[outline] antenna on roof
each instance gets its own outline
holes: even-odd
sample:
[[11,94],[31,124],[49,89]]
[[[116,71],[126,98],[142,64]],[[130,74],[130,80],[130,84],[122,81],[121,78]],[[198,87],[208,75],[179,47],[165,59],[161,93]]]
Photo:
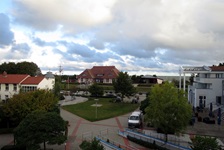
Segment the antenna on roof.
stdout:
[[63,71],[61,64],[59,67],[59,71],[60,77],[62,75],[62,71]]

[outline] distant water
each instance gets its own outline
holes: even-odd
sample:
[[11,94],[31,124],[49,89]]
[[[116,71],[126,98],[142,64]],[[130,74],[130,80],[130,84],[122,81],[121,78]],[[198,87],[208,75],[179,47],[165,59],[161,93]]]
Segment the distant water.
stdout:
[[[162,79],[166,81],[172,81],[174,79],[179,81],[179,78],[181,77],[177,76],[157,76],[157,77]],[[185,76],[186,81],[189,80],[190,76]],[[184,78],[182,74],[182,80]]]

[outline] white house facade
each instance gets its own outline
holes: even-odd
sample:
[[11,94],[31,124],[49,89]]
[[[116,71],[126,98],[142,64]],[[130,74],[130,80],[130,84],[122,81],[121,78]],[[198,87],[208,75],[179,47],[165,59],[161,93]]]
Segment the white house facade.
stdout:
[[[180,80],[182,72],[184,75],[184,79],[186,73],[190,73],[195,75],[194,79],[193,84],[188,86],[188,100],[190,104],[195,107],[209,108],[211,104],[211,102],[215,108],[215,106],[219,107],[224,105],[224,66],[215,66],[209,67],[204,66],[200,67],[181,67]],[[184,90],[185,88],[185,79],[184,81]],[[181,81],[180,83],[180,89],[181,87]]]
[[8,74],[5,72],[2,74],[0,74],[0,101],[5,100],[12,97],[14,94],[18,94],[20,91],[24,92],[33,91],[39,89],[43,89],[52,90],[55,84],[55,80],[54,75],[50,72],[46,72],[48,73],[44,76],[40,76],[32,77],[28,75],[20,74]]

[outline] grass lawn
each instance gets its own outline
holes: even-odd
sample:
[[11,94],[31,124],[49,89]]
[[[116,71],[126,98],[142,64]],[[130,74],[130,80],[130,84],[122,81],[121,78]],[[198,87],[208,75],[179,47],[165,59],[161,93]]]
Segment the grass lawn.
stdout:
[[121,115],[131,112],[137,109],[140,105],[140,104],[122,103],[116,103],[108,102],[112,99],[110,98],[99,98],[98,102],[97,103],[103,105],[99,107],[97,107],[97,119],[96,116],[96,107],[90,105],[96,104],[96,102],[95,100],[91,99],[85,102],[72,105],[64,106],[62,108],[68,111],[85,119],[91,121],[103,120],[106,119]]

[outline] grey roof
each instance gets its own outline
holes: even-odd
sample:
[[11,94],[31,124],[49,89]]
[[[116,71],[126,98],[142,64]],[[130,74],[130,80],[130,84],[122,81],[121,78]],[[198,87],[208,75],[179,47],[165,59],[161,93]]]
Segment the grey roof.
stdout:
[[207,66],[200,66],[202,67],[194,66],[183,66],[181,67],[182,71],[187,73],[188,71],[188,73],[197,72],[210,72],[211,70],[212,69]]
[[47,72],[45,76],[45,78],[55,78],[53,74],[51,73],[53,72]]

